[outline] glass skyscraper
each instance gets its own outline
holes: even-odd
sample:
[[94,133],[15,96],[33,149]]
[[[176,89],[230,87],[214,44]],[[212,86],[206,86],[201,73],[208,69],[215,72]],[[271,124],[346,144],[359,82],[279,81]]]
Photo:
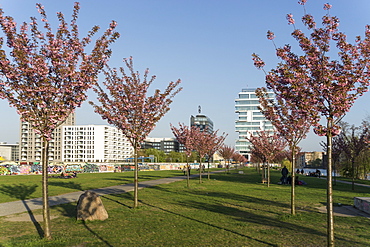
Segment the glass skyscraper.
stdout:
[[[238,97],[235,101],[235,111],[238,115],[238,118],[235,122],[235,129],[238,134],[238,138],[236,142],[235,149],[238,152],[243,155],[249,160],[250,158],[250,143],[247,139],[249,136],[254,135],[259,131],[268,130],[273,130],[273,127],[270,121],[267,120],[261,112],[258,107],[260,106],[259,99],[256,94],[255,89],[249,88],[251,89],[243,89],[239,92]],[[269,98],[273,99],[274,97],[273,93],[269,91]]]

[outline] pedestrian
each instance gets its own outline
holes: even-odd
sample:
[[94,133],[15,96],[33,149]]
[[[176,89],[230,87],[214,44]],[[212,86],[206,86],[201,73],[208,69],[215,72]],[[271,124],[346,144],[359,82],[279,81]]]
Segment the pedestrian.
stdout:
[[284,166],[281,172],[282,176],[282,182],[283,184],[287,184],[287,176],[289,173],[288,168],[287,170],[286,166]]

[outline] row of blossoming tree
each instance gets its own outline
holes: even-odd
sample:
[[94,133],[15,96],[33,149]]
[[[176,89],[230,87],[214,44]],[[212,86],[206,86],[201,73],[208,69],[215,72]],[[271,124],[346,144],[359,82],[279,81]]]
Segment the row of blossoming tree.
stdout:
[[[364,39],[358,36],[354,45],[347,42],[346,35],[338,29],[339,19],[329,13],[331,5],[325,3],[324,8],[328,13],[322,17],[320,28],[312,15],[306,13],[305,4],[307,0],[298,1],[303,7],[305,12],[302,18],[303,25],[311,32],[309,36],[295,26],[295,21],[292,14],[287,15],[288,23],[294,26],[292,35],[298,42],[303,54],[299,55],[293,52],[291,46],[287,45],[276,49],[276,55],[281,61],[276,68],[266,73],[266,80],[267,88],[275,93],[278,102],[282,101],[286,106],[287,112],[295,111],[304,118],[308,120],[307,124],[312,125],[316,134],[326,136],[328,165],[327,172],[327,246],[334,246],[334,229],[332,183],[332,138],[340,132],[338,123],[350,109],[358,97],[368,90],[369,83],[370,53],[370,26],[366,26]],[[265,64],[258,55],[253,54],[254,65],[261,70]],[[329,57],[333,43],[337,47],[338,51],[336,60]],[[269,40],[274,40],[274,33],[269,30],[267,36]],[[283,122],[276,119],[275,123],[277,127],[281,123],[285,126]],[[319,121],[322,117],[326,121],[325,125]],[[272,112],[280,111],[273,107]],[[271,115],[267,112],[266,116]]]
[[[147,97],[147,91],[155,77],[148,78],[148,69],[145,73],[143,83],[139,77],[139,73],[134,72],[132,58],[124,60],[129,72],[119,67],[122,76],[118,75],[116,69],[110,69],[107,65],[108,60],[113,52],[108,47],[119,38],[119,33],[115,31],[116,21],[111,22],[108,29],[91,45],[92,39],[99,31],[99,27],[95,26],[88,32],[87,36],[81,39],[79,35],[77,20],[80,7],[79,3],[75,3],[70,25],[66,22],[62,13],[56,13],[60,24],[54,34],[43,6],[37,3],[37,9],[41,16],[42,29],[36,18],[32,17],[30,23],[21,24],[18,31],[16,23],[11,16],[5,16],[0,8],[0,26],[4,32],[7,47],[3,47],[5,38],[0,38],[0,98],[8,100],[10,106],[15,107],[22,121],[27,121],[42,140],[42,188],[44,225],[43,238],[51,239],[51,234],[48,192],[48,174],[47,165],[49,160],[48,153],[49,142],[53,139],[53,131],[66,120],[69,115],[87,99],[86,91],[92,87],[98,95],[99,105],[91,102],[95,109],[103,118],[121,130],[127,136],[134,148],[136,157],[140,142],[145,138],[154,127],[156,122],[168,111],[173,97],[182,89],[178,87],[180,80],[170,83],[163,93],[157,89],[153,96]],[[138,189],[137,162],[135,158],[135,183],[134,208],[138,205]],[[103,70],[106,77],[104,82],[105,90],[98,84],[98,74]],[[87,47],[92,48],[88,53]]]
[[202,159],[207,155],[208,165],[207,173],[208,181],[210,178],[209,162],[215,153],[221,149],[224,144],[224,141],[228,134],[223,133],[218,137],[218,131],[209,131],[205,130],[203,131],[199,128],[195,126],[190,127],[183,124],[179,123],[179,127],[177,128],[171,124],[171,129],[174,135],[179,142],[184,146],[185,152],[187,156],[187,186],[190,187],[189,178],[190,180],[189,172],[190,168],[189,163],[189,158],[194,150],[198,153],[200,162],[199,167],[199,183],[202,183]]

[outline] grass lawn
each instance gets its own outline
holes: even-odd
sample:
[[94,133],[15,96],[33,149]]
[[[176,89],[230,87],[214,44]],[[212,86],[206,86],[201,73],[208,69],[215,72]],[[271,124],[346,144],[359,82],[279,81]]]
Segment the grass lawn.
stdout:
[[[272,183],[269,188],[260,183],[260,176],[252,169],[244,169],[244,173],[240,174],[235,169],[229,173],[211,174],[211,180],[204,179],[201,185],[198,179],[192,179],[190,188],[186,188],[186,181],[177,182],[139,190],[140,207],[136,209],[132,209],[133,202],[132,193],[102,196],[103,203],[109,214],[109,218],[102,222],[90,222],[76,221],[76,203],[66,204],[51,208],[51,214],[58,217],[52,220],[53,241],[42,240],[38,234],[39,224],[30,222],[7,222],[4,217],[0,217],[0,246],[134,246],[326,246],[326,215],[318,212],[316,208],[326,204],[326,180],[310,177],[301,177],[308,185],[296,187],[297,216],[290,216],[290,186],[276,184],[280,177],[279,171],[272,171]],[[335,217],[335,228],[336,246],[370,246],[369,219],[362,217]],[[352,191],[350,185],[337,183],[333,195],[335,204],[352,205],[354,196],[370,197],[369,188],[357,187]],[[84,188],[92,185],[86,185],[81,181],[80,185]],[[41,214],[41,209],[33,212],[33,214]],[[152,176],[157,176],[157,172],[151,172]],[[86,183],[91,183],[87,177]],[[61,187],[67,190],[71,188]]]
[[[78,174],[77,178],[70,179],[58,178],[49,178],[48,188],[49,192],[49,196],[53,196],[77,191],[81,191],[123,184],[133,183],[134,171],[127,171],[129,172],[115,173],[86,173]],[[16,175],[14,176],[0,176],[0,203],[19,200],[20,199],[26,199],[42,197],[42,180],[41,175]],[[142,181],[179,176],[183,175],[183,172],[179,170],[170,170],[168,171],[143,171],[139,172],[139,179]]]

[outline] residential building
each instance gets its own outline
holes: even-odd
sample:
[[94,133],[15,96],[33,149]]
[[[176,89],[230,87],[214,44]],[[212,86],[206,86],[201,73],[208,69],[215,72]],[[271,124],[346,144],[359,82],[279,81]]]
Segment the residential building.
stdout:
[[106,125],[69,125],[63,126],[62,149],[62,158],[63,162],[121,162],[128,158],[132,157],[133,153],[133,148],[130,142],[118,128]]
[[0,142],[0,155],[3,159],[11,161],[18,161],[19,157],[19,145],[18,143],[14,144],[8,144],[5,142]]
[[[35,133],[30,124],[26,122],[21,121],[20,137],[19,150],[20,148],[19,157],[19,162],[40,162],[41,160],[42,141],[40,135]],[[49,161],[60,162],[62,161],[62,149],[61,145],[62,131],[63,126],[68,125],[75,125],[75,114],[73,113],[67,118],[65,122],[55,129],[53,133],[53,138],[49,144]]]
[[[255,91],[257,89],[249,89],[242,89],[242,91],[238,93],[238,97],[235,101],[235,111],[238,115],[238,118],[235,122],[235,129],[238,134],[238,138],[234,149],[242,155],[244,155],[249,161],[250,157],[250,143],[247,139],[252,135],[254,136],[259,131],[270,130],[274,130],[273,126],[270,121],[266,119],[259,109],[260,103]],[[268,92],[269,98],[271,99],[275,98],[272,92]]]
[[[300,154],[297,160],[297,168],[302,168],[311,166],[316,167],[324,166],[323,165],[323,161],[324,153],[322,152],[304,152]],[[318,162],[313,162],[315,161],[320,161]]]

